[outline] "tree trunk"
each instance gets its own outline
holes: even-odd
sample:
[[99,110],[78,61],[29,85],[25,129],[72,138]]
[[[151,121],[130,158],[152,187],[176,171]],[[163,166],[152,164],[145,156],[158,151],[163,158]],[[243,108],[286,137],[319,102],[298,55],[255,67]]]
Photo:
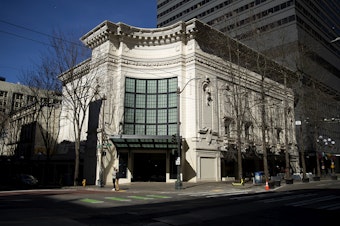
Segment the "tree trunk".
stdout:
[[79,139],[76,139],[75,144],[75,160],[74,177],[74,186],[77,186],[79,181],[79,155],[80,143]]
[[284,131],[285,141],[285,179],[289,179],[291,178],[290,171],[290,161],[288,139],[288,111],[287,92],[287,76],[288,75],[284,74],[284,90],[285,94],[284,103],[284,125],[285,133]]
[[261,89],[261,113],[262,127],[261,125],[262,139],[263,163],[265,179],[267,182],[269,179],[268,165],[267,154],[266,135],[266,118],[265,101],[264,82],[264,76],[262,76]]

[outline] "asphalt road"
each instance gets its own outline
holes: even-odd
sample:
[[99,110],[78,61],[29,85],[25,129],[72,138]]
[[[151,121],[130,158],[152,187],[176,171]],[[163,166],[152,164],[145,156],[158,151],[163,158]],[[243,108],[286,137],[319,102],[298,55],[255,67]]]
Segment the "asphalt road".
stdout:
[[109,190],[63,189],[18,191],[0,192],[0,225],[46,225],[50,226],[59,225],[65,226],[90,225],[148,225],[153,226],[166,225],[278,225],[333,225],[337,220],[340,213],[340,181],[329,181],[314,183],[303,183],[292,186],[284,186],[269,191],[241,193],[231,193],[226,190],[216,189],[172,192],[162,191],[149,191],[125,190],[114,192]]

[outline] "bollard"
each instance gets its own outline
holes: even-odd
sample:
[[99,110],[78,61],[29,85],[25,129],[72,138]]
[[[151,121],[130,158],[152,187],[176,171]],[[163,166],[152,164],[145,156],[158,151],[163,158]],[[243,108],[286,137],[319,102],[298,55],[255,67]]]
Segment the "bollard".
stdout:
[[83,187],[87,186],[86,185],[86,179],[83,179],[82,182]]

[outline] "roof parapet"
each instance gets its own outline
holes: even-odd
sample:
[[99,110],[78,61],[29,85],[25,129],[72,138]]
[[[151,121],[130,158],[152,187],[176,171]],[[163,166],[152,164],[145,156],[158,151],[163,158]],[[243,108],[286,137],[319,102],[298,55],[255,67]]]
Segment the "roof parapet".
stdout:
[[117,39],[117,40],[128,39],[134,40],[137,44],[144,45],[159,45],[167,43],[172,43],[181,40],[186,40],[187,37],[192,37],[193,33],[196,32],[196,18],[187,22],[183,22],[181,21],[169,26],[161,28],[141,28],[130,26],[121,22],[115,23],[108,21],[104,21],[82,37],[80,39],[84,44],[90,48],[94,48],[98,46],[108,40],[112,40]]

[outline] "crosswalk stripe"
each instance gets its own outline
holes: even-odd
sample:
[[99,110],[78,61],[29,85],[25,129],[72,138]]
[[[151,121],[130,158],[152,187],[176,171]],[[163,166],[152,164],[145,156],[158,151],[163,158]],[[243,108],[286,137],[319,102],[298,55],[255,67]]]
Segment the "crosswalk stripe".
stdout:
[[127,199],[118,197],[105,197],[105,199],[107,199],[115,201],[122,201],[127,202],[131,201],[131,199]]
[[142,196],[127,196],[130,198],[141,200],[149,200],[154,199],[154,198]]
[[302,194],[298,195],[294,195],[281,197],[277,198],[273,198],[264,200],[259,200],[258,202],[268,203],[277,202],[288,200],[294,199],[302,197],[307,197],[314,196],[317,194]]
[[248,196],[234,197],[233,197],[229,199],[236,200],[240,200],[255,199],[263,198],[274,197],[282,195],[283,194],[277,193],[259,193],[261,194],[257,194]]
[[159,198],[163,199],[172,198],[168,196],[154,195],[146,195],[149,197],[155,198]]
[[[104,197],[104,199],[108,200],[124,202],[130,202],[133,200],[131,199],[140,200],[146,200],[161,199],[165,199],[172,198],[169,196],[159,195],[155,195],[151,194],[150,195],[142,196],[128,196],[128,198],[118,197],[111,196],[109,197]],[[83,198],[85,199],[80,199],[81,202],[91,203],[94,204],[98,203],[102,203],[105,201],[99,200],[88,198]]]
[[331,195],[329,196],[325,196],[317,198],[306,200],[290,203],[289,206],[293,206],[297,207],[298,206],[302,206],[310,204],[319,202],[324,201],[330,200],[335,198],[337,196]]
[[94,199],[84,198],[85,199],[81,199],[80,201],[88,203],[94,203],[92,204],[99,203],[103,203],[104,201]]
[[340,208],[340,203],[333,203],[333,204],[321,206],[317,207],[317,209],[328,209],[333,210],[333,208],[337,209]]
[[327,209],[329,210],[335,210],[340,209],[340,205],[336,206],[333,207]]
[[245,190],[243,191],[232,192],[226,193],[218,193],[211,195],[205,196],[208,198],[213,198],[217,197],[230,196],[242,194],[246,194],[250,191]]

